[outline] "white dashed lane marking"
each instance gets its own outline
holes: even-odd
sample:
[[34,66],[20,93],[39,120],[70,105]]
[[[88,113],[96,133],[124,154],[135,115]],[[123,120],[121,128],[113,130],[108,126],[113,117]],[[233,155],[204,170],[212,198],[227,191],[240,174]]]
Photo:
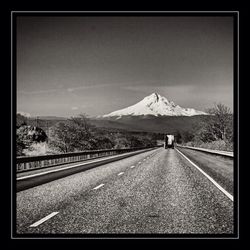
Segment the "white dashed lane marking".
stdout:
[[121,172],[117,175],[119,176],[125,173],[123,172]]
[[29,226],[32,227],[36,227],[43,223],[54,216],[60,212],[53,212],[47,216],[36,222]]
[[130,167],[131,169],[135,167],[136,166],[132,166]]
[[102,187],[103,186],[105,185],[103,184],[101,184],[92,189],[95,190],[96,190]]

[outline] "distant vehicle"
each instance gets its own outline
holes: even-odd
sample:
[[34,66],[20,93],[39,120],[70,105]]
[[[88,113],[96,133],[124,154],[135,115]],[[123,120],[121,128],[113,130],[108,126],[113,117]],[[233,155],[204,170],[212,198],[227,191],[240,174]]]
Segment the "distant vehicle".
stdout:
[[164,147],[165,149],[170,148],[174,148],[174,135],[167,135],[165,136]]

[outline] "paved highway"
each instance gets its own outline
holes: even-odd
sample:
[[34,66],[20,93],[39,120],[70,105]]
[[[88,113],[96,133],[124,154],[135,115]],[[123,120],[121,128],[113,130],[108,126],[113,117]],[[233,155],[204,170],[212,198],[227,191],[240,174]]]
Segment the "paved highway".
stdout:
[[35,187],[16,193],[17,219],[17,234],[29,233],[40,234],[54,234],[122,233],[130,234],[151,233],[162,234],[203,233],[214,234],[233,233],[233,201],[176,150],[160,148],[91,169]]

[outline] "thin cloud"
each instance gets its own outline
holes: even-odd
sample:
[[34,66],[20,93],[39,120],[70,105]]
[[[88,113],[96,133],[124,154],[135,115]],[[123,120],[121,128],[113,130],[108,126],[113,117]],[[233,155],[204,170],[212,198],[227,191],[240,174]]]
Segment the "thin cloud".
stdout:
[[19,94],[29,95],[38,94],[44,94],[56,92],[60,91],[62,89],[49,89],[47,90],[42,90],[30,91],[26,91],[22,90],[16,92]]
[[32,91],[20,90],[17,91],[18,94],[27,95],[46,94],[58,92],[67,92],[72,93],[76,91],[83,90],[101,88],[106,87],[121,86],[121,88],[129,90],[136,90],[136,88],[140,89],[140,86],[136,85],[139,84],[143,84],[141,85],[142,87],[145,83],[145,86],[152,85],[152,84],[155,86],[162,86],[154,81],[132,81],[130,82],[117,82],[109,83],[97,84],[81,86],[67,88],[65,89],[59,88],[55,89],[39,90]]
[[98,84],[94,85],[80,86],[76,87],[68,88],[67,89],[68,92],[72,92],[80,90],[92,89],[94,88],[107,87],[114,86],[114,84],[110,84],[111,83],[107,84]]
[[[106,87],[110,87],[119,86],[125,89],[130,87],[127,86],[131,86],[132,87],[136,85],[137,84],[141,84],[146,82],[141,80],[139,81],[122,82],[104,83],[89,85],[75,87],[67,88],[67,92],[72,92],[80,90],[93,89]],[[150,84],[158,85],[154,82],[156,81],[147,81],[146,87],[148,83],[148,85],[152,85]],[[128,87],[123,87],[126,86]]]

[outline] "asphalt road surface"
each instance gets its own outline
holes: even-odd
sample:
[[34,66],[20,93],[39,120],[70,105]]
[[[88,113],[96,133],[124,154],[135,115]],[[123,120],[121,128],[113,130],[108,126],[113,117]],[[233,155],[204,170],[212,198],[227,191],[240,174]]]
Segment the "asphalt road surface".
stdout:
[[37,234],[87,234],[91,233],[98,234],[117,234],[121,233],[128,234],[181,234],[185,233],[204,234],[228,234],[233,233],[233,202],[197,169],[174,149],[166,149],[160,148],[147,152],[91,169],[32,188],[16,193],[16,231],[19,235],[28,233]]

